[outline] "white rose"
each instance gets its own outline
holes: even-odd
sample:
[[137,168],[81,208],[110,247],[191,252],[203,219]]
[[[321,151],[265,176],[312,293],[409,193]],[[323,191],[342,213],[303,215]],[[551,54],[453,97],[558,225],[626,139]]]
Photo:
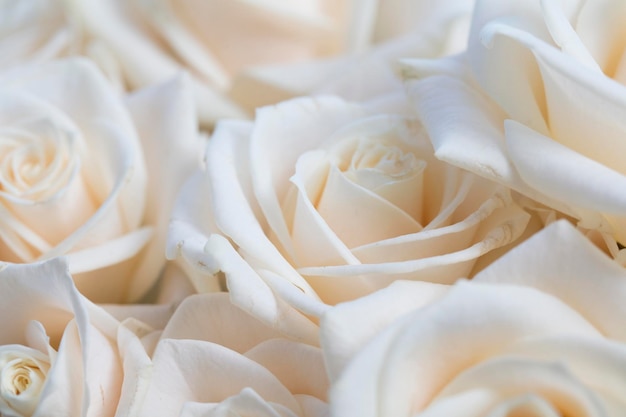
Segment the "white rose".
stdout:
[[140,92],[123,101],[94,67],[85,60],[70,60],[17,69],[0,77],[0,260],[11,262],[31,262],[66,254],[79,290],[94,300],[116,302],[139,298],[154,284],[164,265],[164,240],[173,199],[178,187],[195,165],[198,140],[192,102],[183,79]]
[[3,320],[0,330],[0,414],[4,416],[28,417],[34,416],[112,416],[116,410],[123,378],[122,366],[116,343],[116,335],[119,322],[103,310],[88,302],[75,288],[64,261],[57,259],[42,263],[23,265],[4,265],[0,273],[0,314]]
[[331,58],[286,64],[257,65],[244,69],[235,76],[229,95],[241,106],[251,112],[257,107],[271,104],[301,95],[337,95],[347,100],[356,101],[370,100],[402,88],[402,83],[396,74],[396,61],[407,56],[426,58],[434,58],[458,52],[465,48],[474,0],[454,0],[434,2],[419,0],[390,0],[378,3],[375,18],[370,25],[363,24],[360,29],[360,45],[350,52]]
[[528,216],[511,202],[507,193],[492,184],[435,159],[425,134],[414,120],[370,109],[328,97],[318,99],[302,98],[259,109],[255,122],[227,121],[218,125],[206,150],[206,169],[195,174],[183,189],[174,212],[168,239],[169,258],[181,258],[198,291],[207,291],[217,286],[216,273],[223,272],[234,303],[270,323],[297,333],[306,340],[316,340],[316,327],[308,319],[289,309],[294,308],[316,317],[330,304],[359,297],[386,286],[398,278],[448,283],[471,274],[477,258],[515,240],[524,229]]
[[621,267],[603,254],[564,220],[553,224],[500,258],[469,282],[462,282],[448,288],[420,283],[397,283],[371,296],[337,306],[324,317],[321,324],[322,344],[331,379],[330,404],[331,416],[507,416],[518,415],[549,416],[625,416],[626,333],[623,325],[626,315],[623,300],[626,290],[626,275]]
[[[626,168],[622,156],[626,151],[626,127],[622,116],[626,108],[626,72],[623,27],[626,10],[621,2],[587,1],[563,2],[514,0],[500,1],[482,0],[477,3],[467,51],[461,58],[438,62],[414,62],[406,72],[419,77],[432,76],[409,84],[419,116],[429,133],[439,158],[504,184],[526,195],[578,219],[582,227],[601,230],[607,238],[626,244]],[[618,245],[613,240],[610,250],[617,257]]]
[[[424,56],[437,56],[447,42],[443,36],[452,24],[451,20],[469,12],[474,0],[457,0],[437,3],[423,0],[399,0],[380,2],[370,0],[348,1],[315,0],[304,2],[255,1],[139,0],[75,0],[50,2],[37,0],[26,2],[4,2],[0,5],[0,56],[7,57],[0,66],[77,54],[89,56],[121,87],[134,89],[162,81],[185,69],[191,73],[201,123],[208,125],[223,117],[242,117],[257,105],[268,104],[308,91],[317,91],[324,79],[336,83],[337,76],[346,76],[335,92],[347,91],[357,83],[344,73],[359,74],[353,68],[368,65],[369,79],[381,76],[395,80],[387,64],[403,52]],[[350,59],[316,65],[308,69],[286,69],[295,73],[285,85],[282,75],[285,71],[258,74],[254,71],[235,80],[239,74],[258,66],[314,62],[318,59],[365,52],[372,46],[408,35],[412,36],[370,58],[362,57],[353,66]],[[297,80],[305,82],[293,88]]]
[[144,357],[143,376],[138,385],[142,398],[124,411],[129,415],[152,417],[159,416],[228,416],[226,415],[310,417],[327,415],[326,393],[328,386],[321,350],[317,347],[296,342],[288,339],[231,304],[228,295],[223,292],[190,296],[180,305],[163,331],[151,358]]

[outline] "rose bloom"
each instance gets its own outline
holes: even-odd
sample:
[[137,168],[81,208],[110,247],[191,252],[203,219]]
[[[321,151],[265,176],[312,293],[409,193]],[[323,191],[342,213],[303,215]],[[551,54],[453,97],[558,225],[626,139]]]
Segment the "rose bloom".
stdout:
[[[258,74],[245,74],[253,67],[268,65],[307,63],[323,58],[365,52],[368,48],[416,31],[421,33],[410,42],[418,46],[401,46],[408,52],[422,55],[426,38],[438,36],[431,32],[441,32],[453,23],[450,19],[469,12],[474,0],[457,0],[442,2],[436,5],[424,0],[389,0],[384,2],[335,0],[315,0],[306,2],[194,0],[153,0],[131,1],[92,0],[53,2],[36,0],[25,2],[3,2],[0,8],[0,56],[6,57],[0,66],[77,54],[89,56],[122,88],[136,89],[171,77],[184,68],[191,73],[201,122],[207,125],[224,116],[243,116],[255,106],[287,98],[296,92],[282,85],[278,94],[273,83]],[[337,74],[346,73],[345,66],[337,62],[306,70],[299,79],[328,79],[328,71]]]
[[191,295],[180,305],[161,334],[153,353],[139,349],[129,349],[126,358],[136,366],[137,383],[128,387],[137,387],[133,403],[125,403],[124,415],[153,417],[158,416],[256,416],[321,417],[327,415],[326,395],[328,383],[321,351],[319,347],[292,341],[231,304],[226,293]]
[[565,220],[553,224],[497,260],[469,282],[460,282],[450,288],[427,283],[399,282],[371,296],[337,306],[321,319],[322,344],[331,379],[330,402],[331,416],[518,416],[625,416],[626,333],[623,326],[626,312],[623,301],[626,290],[626,276],[623,269],[600,251]]
[[[303,95],[337,95],[349,101],[365,101],[401,88],[401,80],[397,77],[395,69],[397,59],[409,56],[425,58],[434,58],[459,52],[465,48],[474,0],[443,0],[438,2],[395,0],[378,2],[374,25],[362,25],[359,46],[336,57],[291,63],[257,65],[245,68],[234,77],[229,95],[242,107],[250,113],[257,107],[275,103]],[[362,13],[365,1],[354,3]]]
[[125,100],[118,96],[93,65],[83,60],[69,60],[16,69],[0,77],[0,261],[27,263],[67,254],[71,271],[81,292],[93,300],[112,302],[126,301],[139,298],[155,283],[164,265],[165,234],[174,197],[181,182],[194,168],[200,141],[197,135],[192,99],[183,78],[139,92]]
[[[5,263],[0,271],[0,315],[3,319],[0,328],[0,415],[14,417],[47,416],[124,416],[128,414],[115,414],[125,380],[125,368],[116,340],[121,323],[101,308],[90,302],[77,291],[64,261],[58,258],[47,262],[22,265]],[[159,308],[156,315],[153,307],[135,307],[135,311],[146,310],[143,315],[152,316],[157,321],[167,318],[167,308]],[[119,315],[125,314],[121,306],[118,310]]]
[[[472,274],[478,258],[515,240],[525,228],[529,216],[511,202],[507,192],[491,183],[434,159],[426,134],[416,121],[397,114],[385,114],[383,109],[352,104],[333,97],[296,99],[260,109],[254,122],[226,121],[219,124],[207,147],[205,158],[206,168],[192,176],[182,191],[174,211],[168,239],[168,257],[180,259],[199,292],[215,289],[222,271],[235,303],[273,325],[284,326],[307,340],[316,339],[316,327],[304,317],[289,310],[292,306],[307,314],[318,315],[330,304],[359,297],[386,286],[398,278],[448,283]],[[406,101],[402,96],[382,103],[392,111]]]
[[500,1],[480,0],[476,6],[467,51],[460,57],[437,62],[421,61],[410,63],[406,70],[408,77],[427,78],[409,83],[419,116],[430,135],[438,158],[502,183],[536,200],[579,220],[583,228],[601,230],[614,257],[619,255],[617,242],[626,243],[626,166],[622,157],[626,151],[626,127],[623,116],[626,105],[626,72],[623,23],[626,13],[623,1],[558,2],[515,0]]

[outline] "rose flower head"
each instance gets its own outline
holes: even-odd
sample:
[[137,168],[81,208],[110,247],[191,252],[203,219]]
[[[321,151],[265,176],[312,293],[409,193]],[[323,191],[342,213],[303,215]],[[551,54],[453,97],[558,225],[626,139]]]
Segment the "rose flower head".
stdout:
[[396,282],[385,289],[358,300],[338,305],[324,316],[321,322],[322,345],[331,380],[329,399],[332,416],[356,415],[365,417],[384,416],[464,417],[493,416],[623,416],[626,412],[626,333],[623,325],[626,312],[623,301],[626,291],[626,275],[623,268],[603,253],[564,219],[550,225],[491,264],[472,279],[448,286],[422,282]]
[[116,302],[140,298],[157,279],[165,262],[164,242],[173,196],[182,180],[194,167],[198,139],[192,101],[183,78],[139,92],[123,100],[94,66],[86,60],[68,60],[20,68],[0,76],[0,261],[26,263],[67,255],[71,271],[81,292],[94,300]]
[[[223,271],[234,303],[272,323],[306,334],[303,317],[287,310],[293,306],[306,314],[319,315],[328,305],[362,296],[402,278],[450,283],[462,276],[471,274],[477,258],[515,240],[524,229],[528,216],[513,203],[505,190],[435,159],[425,134],[416,121],[393,112],[397,105],[386,102],[390,111],[348,103],[333,97],[296,99],[260,109],[254,122],[227,121],[219,124],[206,150],[206,168],[192,176],[180,195],[170,228],[168,256],[181,258],[199,292],[216,286],[214,274]],[[291,318],[277,322],[278,315]]]
[[116,410],[124,377],[122,364],[116,342],[116,336],[119,322],[103,310],[87,300],[76,290],[64,260],[58,258],[46,262],[31,264],[4,264],[0,272],[0,314],[3,320],[0,330],[0,415],[14,417],[49,416],[113,416]]
[[479,0],[476,5],[467,50],[460,56],[437,61],[408,59],[406,71],[410,92],[419,116],[429,134],[439,158],[506,185],[577,220],[582,228],[603,232],[609,252],[618,258],[619,244],[626,245],[626,167],[623,156],[626,151],[626,126],[623,115],[626,110],[626,56],[624,24],[626,9],[621,1],[578,1],[566,2],[511,0],[501,1]]

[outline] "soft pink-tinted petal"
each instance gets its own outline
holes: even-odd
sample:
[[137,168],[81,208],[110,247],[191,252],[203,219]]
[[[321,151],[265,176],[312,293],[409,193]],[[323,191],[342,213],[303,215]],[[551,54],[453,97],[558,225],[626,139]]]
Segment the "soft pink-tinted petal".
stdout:
[[475,0],[463,0],[441,1],[434,3],[422,1],[400,0],[390,0],[392,1],[379,2],[374,39],[378,42],[399,37],[401,35],[419,30],[432,36],[445,38],[449,34],[451,24],[461,18],[470,16],[474,6]]
[[140,416],[171,416],[179,413],[184,403],[189,401],[202,402],[219,402],[241,391],[244,387],[249,386],[266,400],[281,404],[293,410],[297,410],[298,405],[289,392],[271,373],[255,362],[235,352],[218,345],[203,341],[163,339],[159,344],[153,358],[154,369],[150,386]]
[[[329,16],[325,15],[323,7],[313,2],[296,4],[259,1],[252,2],[238,0],[226,3],[213,0],[208,1],[185,0],[172,3],[174,14],[183,27],[192,28],[198,45],[204,46],[221,63],[228,73],[233,74],[252,64],[265,64],[277,62],[290,62],[312,58],[319,55],[328,55],[339,51],[341,38],[337,33]],[[229,42],[223,42],[224,37],[228,38]]]
[[283,385],[293,394],[300,394],[309,395],[325,401],[328,387],[328,382],[321,350],[319,348],[304,344],[294,342],[284,339],[273,339],[260,343],[244,354],[245,356],[260,364],[267,369],[280,380]]
[[398,321],[369,343],[346,368],[331,391],[331,406],[335,415],[342,415],[349,410],[362,416],[389,415],[409,415],[411,411],[421,410],[449,379],[461,371],[486,358],[506,350],[513,341],[528,337],[536,337],[558,333],[598,338],[599,332],[579,314],[555,298],[530,288],[465,283],[456,286],[445,298],[428,308],[408,315]]
[[188,402],[185,403],[180,413],[180,417],[229,417],[235,415],[243,417],[295,417],[298,415],[289,409],[279,404],[269,403],[262,398],[256,391],[248,387],[246,387],[239,393],[225,399],[218,403],[210,403]]
[[281,333],[265,324],[231,303],[228,293],[215,293],[213,294],[202,294],[188,297],[177,309],[162,333],[162,338],[203,340],[209,342],[215,343],[238,352],[243,353],[265,340],[280,337]]

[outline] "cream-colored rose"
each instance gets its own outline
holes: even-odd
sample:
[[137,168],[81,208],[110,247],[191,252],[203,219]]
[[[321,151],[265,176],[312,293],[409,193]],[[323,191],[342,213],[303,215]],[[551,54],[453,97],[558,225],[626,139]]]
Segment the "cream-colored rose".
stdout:
[[0,268],[0,314],[2,321],[0,328],[0,415],[10,417],[84,416],[89,417],[128,417],[128,405],[139,401],[143,367],[138,359],[153,351],[161,331],[171,317],[172,311],[171,305],[106,306],[106,310],[95,305],[78,292],[69,273],[67,262],[59,257],[49,261],[24,265],[4,263]]
[[67,270],[67,266],[62,260],[57,259],[42,263],[23,265],[3,265],[0,271],[0,314],[2,321],[0,328],[0,414],[4,416],[26,417],[35,416],[113,416],[119,399],[123,377],[122,366],[116,343],[116,335],[119,322],[103,310],[90,303],[77,291]]
[[471,275],[477,259],[493,250],[514,241],[524,229],[528,216],[511,202],[507,192],[490,183],[435,159],[425,134],[417,122],[404,117],[326,97],[296,99],[258,110],[255,122],[229,121],[219,124],[208,145],[205,158],[206,169],[195,174],[183,189],[174,212],[168,239],[169,257],[181,259],[200,293],[214,288],[218,271],[225,273],[228,288],[236,304],[271,324],[296,332],[306,340],[315,339],[316,327],[304,317],[289,309],[294,308],[316,317],[331,304],[359,297],[386,286],[398,278],[450,283],[461,277]]
[[[310,60],[289,64],[257,65],[244,69],[235,75],[229,95],[242,107],[252,113],[255,108],[303,95],[336,95],[350,101],[364,101],[385,95],[394,90],[401,90],[401,81],[395,73],[397,59],[409,56],[425,58],[434,58],[459,52],[465,48],[472,9],[474,0],[446,0],[435,3],[421,0],[387,0],[378,2],[375,18],[370,25],[363,23],[359,29],[360,42],[352,50],[333,58]],[[362,7],[363,2],[356,1],[354,7]]]
[[622,1],[536,1],[516,0],[498,1],[482,0],[477,3],[467,51],[460,59],[409,64],[408,75],[427,78],[408,83],[419,115],[429,133],[438,157],[446,161],[507,185],[526,195],[580,220],[581,227],[599,230],[606,235],[613,255],[618,256],[617,242],[626,243],[626,166],[622,157],[626,149],[626,127],[622,116],[626,108],[626,75],[623,20],[626,16],[626,9]]
[[133,363],[140,365],[136,374],[140,376],[134,390],[137,394],[133,403],[125,403],[129,408],[119,409],[126,415],[153,417],[160,416],[267,416],[310,417],[327,415],[326,393],[328,386],[321,350],[317,347],[290,340],[231,304],[228,295],[223,292],[191,296],[182,303],[164,329],[153,353],[148,353],[138,358],[140,350],[135,349]]
[[373,295],[335,307],[321,320],[322,344],[331,379],[330,402],[331,416],[479,416],[621,416],[625,414],[626,334],[624,330],[626,282],[624,270],[590,243],[566,221],[553,224],[497,260],[473,279],[447,288],[426,283],[399,282]]
[[82,60],[68,60],[17,69],[0,77],[0,260],[25,263],[67,255],[71,271],[81,292],[93,300],[115,302],[139,298],[155,283],[165,263],[164,252],[165,234],[174,197],[182,181],[194,168],[200,141],[197,135],[192,101],[183,79],[142,91],[124,100],[116,94],[92,64]]
[[[306,92],[323,91],[327,81],[334,85],[333,93],[350,92],[355,86],[372,88],[357,80],[358,68],[368,67],[368,78],[386,77],[386,84],[396,81],[388,67],[391,60],[404,53],[416,56],[438,56],[451,39],[446,35],[463,15],[466,19],[474,0],[453,0],[434,3],[423,0],[357,0],[315,0],[291,2],[272,0],[201,0],[76,0],[49,2],[37,0],[26,2],[1,2],[0,8],[0,56],[7,57],[0,66],[23,62],[77,54],[89,56],[122,88],[134,89],[168,79],[183,69],[190,72],[201,123],[208,125],[223,117],[243,117],[258,105],[270,104]],[[365,54],[355,62],[351,59],[307,65],[320,59],[367,52],[370,47],[408,36],[412,36],[385,47],[373,57]],[[257,66],[303,64],[283,69],[254,71]]]

